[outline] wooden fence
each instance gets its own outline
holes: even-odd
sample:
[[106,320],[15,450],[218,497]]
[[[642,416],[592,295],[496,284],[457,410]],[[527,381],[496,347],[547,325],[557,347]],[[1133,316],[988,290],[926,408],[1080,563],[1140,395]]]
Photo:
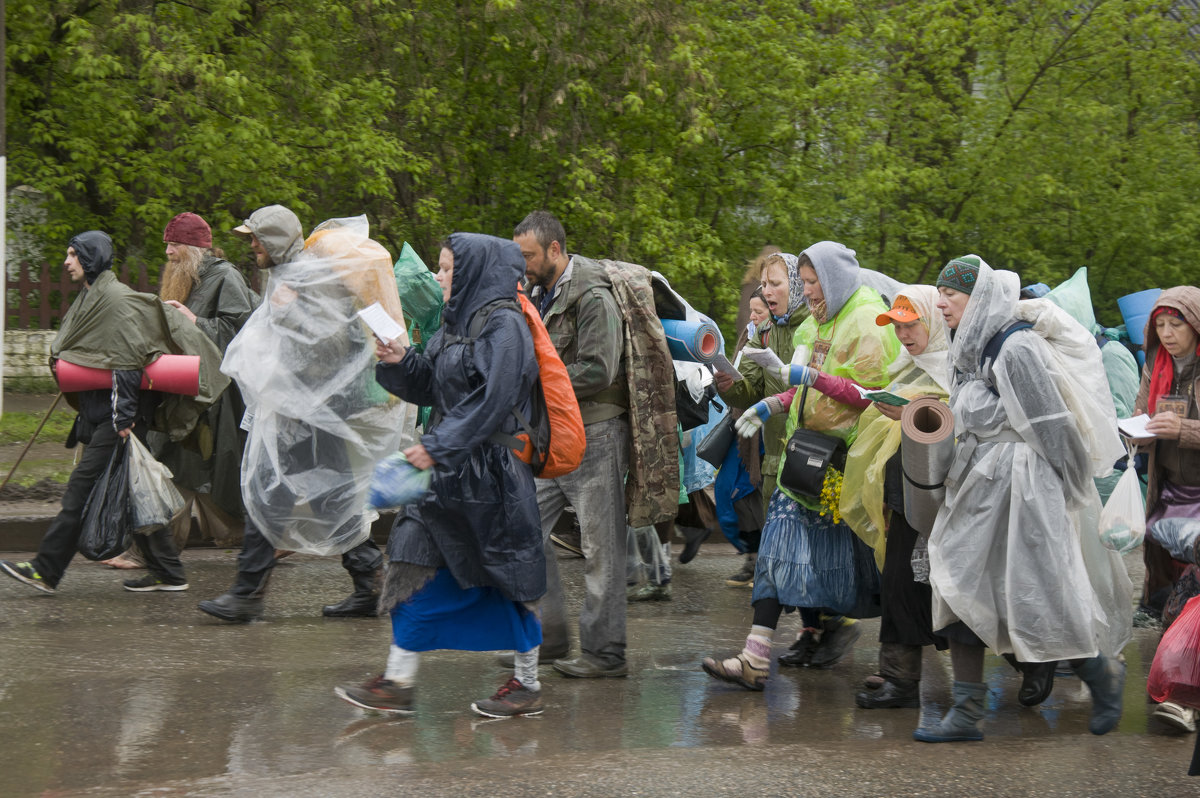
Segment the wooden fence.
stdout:
[[[6,310],[6,326],[10,329],[49,329],[56,328],[80,289],[81,285],[71,282],[66,269],[59,265],[57,278],[52,278],[49,263],[43,263],[39,266],[25,262],[18,265],[16,280],[6,276],[5,288]],[[121,281],[142,292],[157,292],[157,285],[150,282],[145,264],[134,265],[125,262],[116,271]]]
[[[50,265],[46,262],[38,266],[25,262],[17,266],[17,279],[5,278],[6,325],[7,329],[56,329],[82,285],[71,282],[66,269],[60,266],[56,267],[57,276],[52,277]],[[121,282],[141,292],[158,293],[157,281],[151,282],[146,265],[124,262],[114,269]],[[248,279],[253,289],[259,291],[257,270]]]

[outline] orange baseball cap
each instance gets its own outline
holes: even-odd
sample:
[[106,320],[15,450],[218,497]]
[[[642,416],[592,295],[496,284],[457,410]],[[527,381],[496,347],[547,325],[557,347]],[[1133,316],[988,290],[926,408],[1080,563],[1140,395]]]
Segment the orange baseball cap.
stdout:
[[877,316],[876,320],[877,326],[885,326],[894,321],[905,323],[916,321],[921,317],[907,297],[900,295],[896,299],[890,310]]

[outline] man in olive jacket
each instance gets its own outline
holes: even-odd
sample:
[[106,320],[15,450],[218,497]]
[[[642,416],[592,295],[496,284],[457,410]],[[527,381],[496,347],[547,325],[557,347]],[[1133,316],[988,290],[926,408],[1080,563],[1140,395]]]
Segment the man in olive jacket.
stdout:
[[[623,321],[603,267],[594,261],[565,253],[565,232],[560,222],[548,212],[534,211],[515,228],[513,237],[525,258],[531,300],[537,305],[552,341],[565,364],[579,402],[588,445],[579,469],[558,479],[537,480],[537,495],[546,545],[547,591],[541,602],[543,630],[542,659],[554,659],[553,668],[566,675],[585,678],[626,676],[626,610],[625,587],[626,514],[624,483],[629,460],[630,432],[628,417],[629,400],[623,356]],[[579,518],[585,558],[585,597],[579,620],[581,656],[565,660],[570,644],[563,594],[555,555],[547,537],[569,503]]]

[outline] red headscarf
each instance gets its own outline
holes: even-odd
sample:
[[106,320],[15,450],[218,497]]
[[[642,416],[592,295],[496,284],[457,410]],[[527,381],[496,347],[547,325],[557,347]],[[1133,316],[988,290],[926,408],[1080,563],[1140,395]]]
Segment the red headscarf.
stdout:
[[[1155,413],[1157,399],[1170,391],[1174,380],[1174,364],[1171,356],[1160,342],[1157,351],[1151,374],[1148,393],[1148,411],[1151,416]],[[1182,313],[1174,307],[1160,306],[1154,309],[1149,320],[1152,325],[1155,318],[1164,313],[1186,321]],[[1200,342],[1197,343],[1196,354],[1200,357]]]

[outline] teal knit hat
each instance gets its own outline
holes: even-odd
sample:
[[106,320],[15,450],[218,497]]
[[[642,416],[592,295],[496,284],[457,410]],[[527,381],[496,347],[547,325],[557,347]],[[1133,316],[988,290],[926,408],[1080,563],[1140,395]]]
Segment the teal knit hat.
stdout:
[[953,259],[942,269],[936,283],[936,287],[946,287],[970,295],[975,287],[982,259],[975,255],[968,255]]

